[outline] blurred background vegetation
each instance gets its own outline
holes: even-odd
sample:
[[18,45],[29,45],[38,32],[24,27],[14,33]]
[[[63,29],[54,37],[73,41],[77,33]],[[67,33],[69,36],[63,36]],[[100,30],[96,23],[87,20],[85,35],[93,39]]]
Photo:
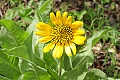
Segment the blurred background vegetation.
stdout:
[[[59,10],[62,12],[66,11],[70,13],[68,14],[73,16],[75,20],[82,20],[84,23],[84,27],[86,31],[87,38],[91,37],[94,34],[98,31],[100,31],[106,29],[112,28],[113,29],[106,34],[100,40],[92,49],[94,53],[95,58],[94,63],[90,68],[96,68],[100,69],[105,72],[108,77],[119,78],[120,78],[120,0],[49,0],[46,2],[45,2],[46,0],[0,0],[0,19],[7,19],[16,21],[16,23],[20,25],[24,30],[33,31],[28,29],[32,29],[30,28],[26,28],[29,27],[35,26],[35,24],[37,18],[39,22],[40,21],[49,22],[49,12],[54,11],[52,12],[57,12],[55,11]],[[50,3],[49,4],[49,5],[46,4]],[[41,4],[43,4],[44,2],[44,5]]]

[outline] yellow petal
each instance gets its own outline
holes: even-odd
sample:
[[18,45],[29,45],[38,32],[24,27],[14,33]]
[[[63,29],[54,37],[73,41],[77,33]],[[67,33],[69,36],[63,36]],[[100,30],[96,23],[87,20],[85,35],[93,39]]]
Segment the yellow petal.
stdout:
[[85,31],[83,30],[74,30],[76,31],[72,34],[75,35],[81,35],[85,34]]
[[56,45],[52,43],[49,43],[48,45],[43,48],[43,52],[45,53],[52,49],[54,49],[52,48]]
[[63,24],[66,25],[67,17],[68,12],[64,12],[63,15]]
[[50,18],[53,24],[56,25],[57,24],[57,20],[53,12],[50,13]]
[[85,40],[87,39],[83,36],[75,36],[74,39],[74,41],[72,41],[78,45],[83,45]]
[[48,31],[35,31],[35,34],[39,36],[49,36],[50,35],[50,31],[46,32]]
[[71,50],[69,46],[65,46],[65,51],[67,55],[68,56],[72,56]]
[[40,30],[44,31],[47,30],[51,30],[53,28],[51,26],[45,23],[41,22],[40,22],[35,26]]
[[53,51],[53,57],[56,58],[60,58],[62,56],[63,52],[63,46],[58,46],[56,45]]
[[71,24],[72,22],[72,16],[68,16],[66,24]]
[[71,28],[77,29],[82,27],[83,25],[83,21],[76,21],[72,23]]
[[42,43],[46,42],[49,42],[52,38],[50,36],[46,36],[46,37],[41,38],[40,37],[39,42],[44,42]]
[[76,54],[76,47],[74,43],[72,43],[71,45],[70,43],[70,48],[71,48],[74,55]]
[[57,11],[56,14],[57,21],[60,25],[62,22],[61,12],[59,11]]

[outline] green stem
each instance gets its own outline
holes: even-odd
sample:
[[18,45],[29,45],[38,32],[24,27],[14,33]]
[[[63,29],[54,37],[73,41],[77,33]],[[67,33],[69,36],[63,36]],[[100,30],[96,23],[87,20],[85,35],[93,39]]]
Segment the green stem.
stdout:
[[60,80],[62,67],[63,63],[63,56],[59,59],[58,60],[58,80]]

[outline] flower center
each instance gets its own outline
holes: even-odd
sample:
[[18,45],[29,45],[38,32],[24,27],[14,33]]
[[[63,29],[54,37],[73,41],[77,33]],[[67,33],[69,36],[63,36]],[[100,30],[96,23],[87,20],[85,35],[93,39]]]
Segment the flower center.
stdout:
[[70,43],[73,38],[72,31],[72,29],[68,26],[66,26],[62,24],[63,25],[58,25],[52,28],[54,29],[51,31],[52,35],[51,33],[52,41],[54,44],[62,45],[66,45]]

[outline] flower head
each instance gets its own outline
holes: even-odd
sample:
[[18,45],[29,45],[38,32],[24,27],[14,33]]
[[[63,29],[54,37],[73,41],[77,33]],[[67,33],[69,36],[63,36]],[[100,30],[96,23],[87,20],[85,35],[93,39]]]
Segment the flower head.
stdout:
[[68,55],[66,56],[72,56],[72,52],[75,56],[76,52],[76,46],[75,44],[79,45],[83,45],[85,40],[87,39],[83,36],[81,35],[85,34],[84,30],[81,29],[82,26],[83,28],[83,23],[82,21],[78,21],[72,22],[72,16],[67,16],[68,13],[66,12],[64,12],[62,16],[60,11],[57,11],[56,13],[56,17],[55,15],[52,11],[50,14],[50,16],[51,22],[52,22],[54,26],[52,26],[48,24],[41,22],[40,22],[35,26],[41,31],[36,31],[36,33],[35,31],[36,35],[41,36],[43,37],[39,39],[39,42],[41,42],[45,43],[50,42],[44,47],[43,52],[45,53],[49,51],[49,50],[53,50],[53,57],[56,58],[60,58],[62,55],[64,51],[66,51],[64,52]]

